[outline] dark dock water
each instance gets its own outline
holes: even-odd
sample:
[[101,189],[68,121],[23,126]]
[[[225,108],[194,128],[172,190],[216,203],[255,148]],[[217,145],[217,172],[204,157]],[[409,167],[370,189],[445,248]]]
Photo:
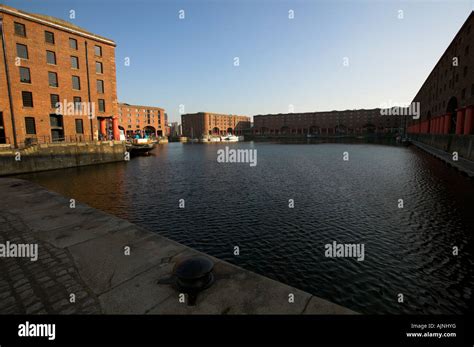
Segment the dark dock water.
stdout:
[[[157,147],[152,156],[135,158],[128,162],[53,171],[21,176],[45,186],[50,189],[126,219],[186,245],[363,313],[406,313],[417,314],[466,313],[472,300],[474,253],[473,249],[474,211],[474,182],[417,148],[361,144],[294,144],[248,143],[228,144],[230,148],[257,149],[258,163],[255,168],[243,163],[217,163],[217,152],[224,144],[191,144],[171,143]],[[352,258],[326,258],[324,245],[335,241],[342,243],[364,243],[366,258],[362,262]],[[234,256],[234,246],[240,247],[240,256]],[[397,301],[399,292],[404,295],[404,304]],[[343,152],[349,152],[349,161],[343,161]],[[453,245],[459,248],[459,255],[453,256]],[[184,199],[185,209],[179,208],[179,199]],[[290,198],[294,200],[294,208],[288,208]],[[398,208],[399,199],[403,199],[404,208]]]

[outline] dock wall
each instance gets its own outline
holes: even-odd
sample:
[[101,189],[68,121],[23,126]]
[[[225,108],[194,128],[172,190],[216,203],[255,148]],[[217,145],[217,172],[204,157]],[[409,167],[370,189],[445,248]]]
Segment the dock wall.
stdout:
[[97,142],[75,143],[62,143],[40,144],[23,149],[0,148],[0,176],[28,173],[50,170],[106,163],[124,161],[126,149],[125,144],[119,141],[95,141]]
[[454,151],[458,153],[460,157],[474,162],[474,135],[434,134],[410,134],[409,136],[411,140],[422,143],[435,148],[451,154],[451,156]]

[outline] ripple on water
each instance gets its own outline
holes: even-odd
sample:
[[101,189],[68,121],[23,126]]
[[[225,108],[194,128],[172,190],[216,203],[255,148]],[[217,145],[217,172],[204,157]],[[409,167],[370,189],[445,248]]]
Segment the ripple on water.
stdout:
[[[232,146],[256,148],[258,152],[258,165],[252,168],[244,164],[217,164],[215,151],[222,145],[171,144],[157,148],[153,157],[137,158],[126,164],[115,164],[64,170],[67,175],[59,176],[56,171],[24,176],[51,189],[117,215],[189,246],[364,313],[420,313],[424,314],[463,313],[468,311],[473,289],[473,229],[474,186],[472,182],[433,158],[416,149],[374,145],[325,144],[313,145],[293,145],[240,143]],[[325,258],[324,245],[333,241],[351,243],[365,243],[365,260]],[[341,159],[343,151],[349,151],[350,159],[347,163]],[[240,257],[233,256],[233,248],[237,244],[240,248]],[[398,304],[398,293],[404,293],[405,304]],[[178,199],[185,199],[185,209],[178,208]],[[460,253],[455,258],[452,254],[453,246],[459,247]],[[289,198],[295,201],[294,209],[288,208]],[[398,209],[399,199],[403,199],[404,209]]]

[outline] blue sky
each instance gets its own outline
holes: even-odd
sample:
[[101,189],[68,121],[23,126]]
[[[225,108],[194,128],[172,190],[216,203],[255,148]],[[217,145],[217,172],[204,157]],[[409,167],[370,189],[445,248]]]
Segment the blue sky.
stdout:
[[[420,1],[343,1],[223,0],[219,1],[81,0],[3,1],[5,4],[27,11],[50,15],[67,20],[90,31],[116,41],[118,100],[124,102],[165,107],[171,121],[180,120],[179,105],[183,104],[187,113],[202,111],[250,115],[288,112],[291,104],[296,112],[379,107],[383,104],[410,102],[450,42],[474,7],[474,0]],[[70,9],[76,10],[75,20],[69,19]],[[185,19],[179,19],[179,10],[185,10]],[[124,66],[125,57],[130,57],[130,66]],[[234,57],[239,57],[240,66],[234,66]],[[289,10],[294,10],[294,19],[289,19]],[[343,66],[344,57],[348,58],[349,66]],[[399,19],[399,10],[403,10],[403,19]]]

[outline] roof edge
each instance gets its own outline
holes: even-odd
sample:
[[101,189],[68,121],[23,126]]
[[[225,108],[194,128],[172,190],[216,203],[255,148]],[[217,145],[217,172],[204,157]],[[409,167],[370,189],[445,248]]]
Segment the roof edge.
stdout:
[[[4,13],[42,24],[58,29],[65,31],[85,37],[93,39],[97,41],[111,45],[115,47],[116,45],[115,41],[89,32],[82,28],[78,27],[73,24],[58,18],[58,22],[51,21],[45,18],[46,16],[26,12],[0,3],[0,13]],[[59,23],[59,21],[71,24],[69,26]]]

